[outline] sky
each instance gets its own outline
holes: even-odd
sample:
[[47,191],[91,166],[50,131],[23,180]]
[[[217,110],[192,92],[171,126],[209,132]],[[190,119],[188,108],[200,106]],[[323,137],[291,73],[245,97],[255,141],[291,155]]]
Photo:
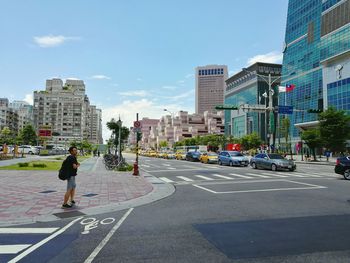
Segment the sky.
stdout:
[[215,64],[227,65],[230,76],[257,61],[276,63],[282,63],[282,49],[285,33],[288,0],[166,0],[62,0],[58,1],[36,0],[0,0],[0,36],[0,96],[12,100],[25,100],[33,105],[33,91],[38,90],[45,90],[46,79],[58,78],[64,79],[73,78],[84,80],[90,103],[102,109],[103,133],[104,141],[111,135],[104,123],[120,116],[124,126],[131,127],[138,112],[140,117],[159,118],[167,114],[166,109],[173,113],[183,110],[193,114],[195,110],[195,82],[194,75],[196,67]]

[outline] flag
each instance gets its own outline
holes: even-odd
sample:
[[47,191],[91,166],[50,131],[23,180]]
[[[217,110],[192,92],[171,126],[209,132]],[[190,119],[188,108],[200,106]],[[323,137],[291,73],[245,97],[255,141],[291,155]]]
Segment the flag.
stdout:
[[284,86],[278,86],[278,90],[281,94],[281,92],[286,92],[286,87]]
[[286,92],[290,92],[294,90],[295,86],[296,85],[291,84],[287,84],[286,87]]

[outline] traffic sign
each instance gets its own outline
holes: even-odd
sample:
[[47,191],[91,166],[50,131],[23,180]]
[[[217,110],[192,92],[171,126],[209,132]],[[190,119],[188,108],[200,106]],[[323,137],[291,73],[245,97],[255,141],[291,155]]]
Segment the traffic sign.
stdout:
[[283,114],[293,114],[293,106],[291,106],[279,105],[278,108],[278,113]]
[[141,122],[139,121],[134,121],[134,128],[141,128]]

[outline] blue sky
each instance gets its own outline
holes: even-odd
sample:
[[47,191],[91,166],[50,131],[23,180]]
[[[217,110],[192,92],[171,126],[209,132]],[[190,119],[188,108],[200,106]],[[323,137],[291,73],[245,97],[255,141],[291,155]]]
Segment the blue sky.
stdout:
[[[53,77],[82,79],[85,83],[90,102],[103,109],[103,123],[120,114],[125,126],[131,126],[137,111],[140,117],[160,118],[164,113],[164,107],[175,113],[181,109],[194,113],[194,67],[212,64],[224,64],[228,66],[230,75],[256,61],[281,62],[282,58],[281,50],[284,39],[288,0],[178,0],[174,1],[160,0],[95,0],[69,0],[52,1],[42,0],[10,1],[0,0],[1,5],[0,28],[1,39],[0,60],[0,97],[6,97],[10,100],[31,100],[33,91],[45,89],[45,80]],[[109,135],[104,129],[104,140]]]

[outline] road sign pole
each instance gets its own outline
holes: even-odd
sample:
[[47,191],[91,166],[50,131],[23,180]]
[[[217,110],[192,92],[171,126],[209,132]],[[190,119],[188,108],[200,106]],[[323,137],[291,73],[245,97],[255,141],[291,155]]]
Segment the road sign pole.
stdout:
[[[139,152],[138,141],[139,138],[138,133],[140,132],[136,131],[136,159],[134,164],[133,167],[134,168],[133,173],[134,176],[138,176],[139,175],[138,162],[139,153],[137,152]],[[134,126],[140,126],[139,123],[139,116],[137,112],[136,114],[136,123],[135,121]],[[137,127],[135,128],[139,128],[141,127]]]

